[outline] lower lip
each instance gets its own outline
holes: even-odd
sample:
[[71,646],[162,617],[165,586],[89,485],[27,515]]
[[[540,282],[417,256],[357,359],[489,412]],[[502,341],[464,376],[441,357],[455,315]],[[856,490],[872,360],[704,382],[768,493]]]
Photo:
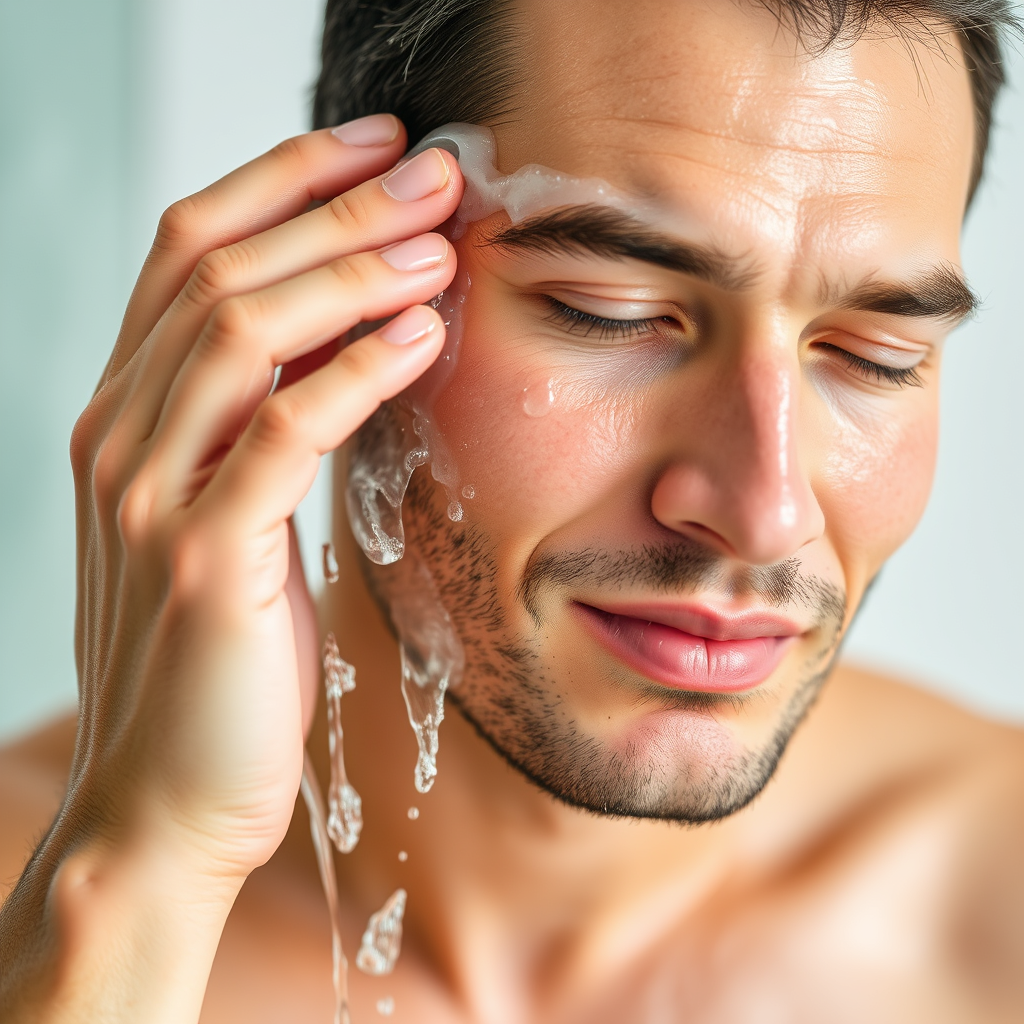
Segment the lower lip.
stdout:
[[733,640],[714,640],[698,636],[661,624],[601,611],[590,606],[577,604],[575,608],[598,641],[621,661],[650,679],[669,687],[701,692],[732,693],[750,690],[764,682],[779,664],[795,637],[768,636]]

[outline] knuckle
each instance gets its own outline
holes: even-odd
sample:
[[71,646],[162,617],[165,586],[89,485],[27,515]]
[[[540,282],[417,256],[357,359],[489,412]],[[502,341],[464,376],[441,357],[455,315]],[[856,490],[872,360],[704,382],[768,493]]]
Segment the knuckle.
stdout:
[[92,493],[94,504],[101,515],[110,515],[117,507],[121,496],[125,470],[121,451],[112,438],[107,438],[96,450],[91,464],[92,486]]
[[370,378],[376,375],[380,367],[379,361],[371,349],[362,345],[354,344],[347,347],[336,357],[339,363],[348,373],[357,378],[362,379]]
[[277,447],[297,437],[304,436],[310,432],[312,426],[310,411],[304,402],[298,400],[289,389],[269,398],[262,403],[252,421],[253,438],[258,447]]
[[189,246],[197,233],[198,225],[202,223],[204,202],[201,197],[201,192],[176,201],[164,211],[159,220],[153,248],[159,251],[171,251]]
[[221,351],[233,351],[250,339],[254,333],[259,316],[256,307],[257,303],[245,296],[235,296],[219,302],[212,311],[203,332],[201,344],[206,350]]
[[290,164],[294,163],[305,164],[305,155],[302,137],[290,137],[280,142],[271,149],[270,155],[279,161]]
[[76,421],[72,430],[70,442],[70,459],[75,479],[80,483],[87,480],[92,471],[99,444],[99,440],[102,428],[101,415],[96,403],[92,402],[85,408]]
[[138,548],[148,539],[151,533],[156,494],[156,488],[148,473],[142,471],[137,474],[124,490],[117,507],[117,525],[122,540],[128,549]]
[[208,304],[236,291],[251,271],[254,259],[254,253],[251,245],[244,241],[208,252],[199,260],[189,280],[186,291],[190,298],[200,304]]
[[329,262],[327,266],[336,278],[344,291],[350,293],[354,296],[364,297],[373,285],[373,274],[367,260],[357,257],[346,257]]
[[327,205],[331,212],[340,225],[345,234],[361,236],[368,234],[371,223],[371,212],[363,197],[358,190],[353,190],[336,197]]

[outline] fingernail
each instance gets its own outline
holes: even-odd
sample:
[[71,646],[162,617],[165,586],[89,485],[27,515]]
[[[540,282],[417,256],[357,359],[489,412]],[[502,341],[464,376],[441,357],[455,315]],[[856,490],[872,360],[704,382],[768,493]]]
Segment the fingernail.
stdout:
[[438,149],[433,148],[423,152],[391,173],[382,182],[385,191],[391,196],[399,201],[410,202],[422,199],[440,190],[448,182],[449,172],[448,166]]
[[347,145],[358,147],[369,147],[386,145],[394,141],[399,133],[399,122],[392,114],[373,114],[345,123],[332,130],[331,134]]
[[444,261],[448,252],[448,244],[443,236],[430,232],[389,247],[381,251],[381,258],[395,269],[402,271],[421,271],[438,265]]
[[438,317],[432,310],[424,306],[415,306],[405,311],[387,324],[378,334],[382,339],[393,345],[407,345],[426,336],[437,327]]

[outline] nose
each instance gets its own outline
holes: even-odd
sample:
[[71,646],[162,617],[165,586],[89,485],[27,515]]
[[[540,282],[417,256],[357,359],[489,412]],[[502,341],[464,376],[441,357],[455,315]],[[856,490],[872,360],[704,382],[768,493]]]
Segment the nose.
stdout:
[[651,498],[653,515],[662,525],[749,564],[764,565],[784,560],[824,532],[824,516],[800,459],[800,368],[795,353],[750,351],[738,354],[735,362],[723,366],[695,400],[683,402],[672,424],[673,451],[658,478]]

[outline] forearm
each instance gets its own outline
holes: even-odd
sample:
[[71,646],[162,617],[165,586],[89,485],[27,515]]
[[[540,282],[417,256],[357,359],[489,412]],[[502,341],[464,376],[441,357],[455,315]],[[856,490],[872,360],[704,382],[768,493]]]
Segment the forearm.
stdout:
[[0,1018],[8,1024],[75,1021],[185,1024],[198,1020],[206,985],[224,924],[242,880],[222,877],[198,864],[196,855],[150,839],[122,844],[90,843],[62,855],[59,837],[49,836],[0,911]]

